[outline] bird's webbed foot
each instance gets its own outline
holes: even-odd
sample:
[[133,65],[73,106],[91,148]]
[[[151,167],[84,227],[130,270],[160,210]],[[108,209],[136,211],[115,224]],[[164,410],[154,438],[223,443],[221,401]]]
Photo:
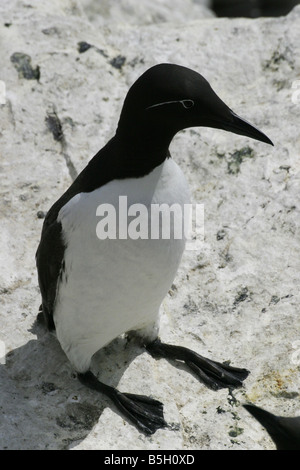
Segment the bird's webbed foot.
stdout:
[[248,370],[230,366],[224,363],[220,363],[204,357],[193,351],[184,347],[171,345],[161,342],[158,338],[153,342],[146,345],[146,349],[155,357],[162,357],[168,359],[182,361],[199,377],[199,379],[212,389],[217,390],[223,388],[236,388],[242,386],[249,373]]
[[79,380],[85,385],[94,390],[96,390],[108,396],[125,417],[131,421],[139,430],[148,435],[155,433],[158,429],[168,426],[164,419],[163,410],[163,404],[157,400],[147,396],[120,392],[115,388],[107,385],[101,382],[89,371],[78,375]]

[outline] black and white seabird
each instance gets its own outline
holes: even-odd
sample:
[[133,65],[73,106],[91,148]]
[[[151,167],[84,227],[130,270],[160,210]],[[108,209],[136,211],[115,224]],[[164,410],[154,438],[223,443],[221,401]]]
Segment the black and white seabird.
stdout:
[[277,450],[300,450],[300,416],[294,417],[284,417],[275,415],[259,407],[252,404],[243,404],[244,408],[253,416],[257,419],[257,420],[266,430],[272,439],[276,446]]
[[146,71],[129,90],[124,103],[115,135],[94,157],[62,196],[53,205],[45,218],[36,257],[43,315],[48,328],[55,331],[58,340],[82,383],[107,395],[125,416],[142,431],[149,434],[166,425],[163,414],[163,405],[158,401],[146,396],[122,393],[115,388],[100,382],[90,370],[91,359],[95,352],[123,333],[134,331],[142,340],[145,347],[153,356],[182,361],[208,385],[214,388],[241,386],[249,371],[211,361],[186,348],[162,343],[158,335],[160,306],[174,280],[185,246],[185,240],[172,237],[168,239],[99,239],[96,235],[96,227],[99,220],[96,216],[97,207],[103,203],[118,207],[119,196],[126,196],[128,206],[142,202],[148,209],[153,204],[190,204],[190,192],[185,177],[169,153],[169,146],[176,133],[185,128],[200,126],[222,129],[267,143],[273,144],[266,135],[233,112],[216,94],[208,83],[199,73],[182,66],[171,64],[159,64]]

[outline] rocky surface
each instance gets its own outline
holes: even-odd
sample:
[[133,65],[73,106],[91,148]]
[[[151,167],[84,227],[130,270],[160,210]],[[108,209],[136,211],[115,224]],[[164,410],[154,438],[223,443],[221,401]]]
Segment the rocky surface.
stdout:
[[[299,120],[300,108],[299,81],[300,8],[295,8],[287,17],[256,19],[218,19],[206,13],[199,19],[190,16],[170,16],[173,22],[134,21],[118,22],[116,13],[101,27],[102,18],[94,19],[87,1],[5,1],[1,2],[0,104],[1,240],[0,286],[1,352],[7,355],[0,360],[0,448],[8,449],[274,449],[274,445],[265,432],[240,405],[247,400],[285,417],[300,414],[299,262],[300,258],[299,229]],[[124,391],[151,394],[165,403],[165,417],[170,426],[148,438],[142,435],[111,407],[109,401],[80,385],[54,337],[35,324],[40,301],[34,257],[45,212],[96,152],[113,134],[127,89],[144,70],[158,62],[174,62],[197,70],[207,78],[215,90],[230,107],[263,130],[274,142],[274,147],[221,131],[209,129],[189,129],[177,135],[171,147],[172,156],[182,167],[191,185],[194,201],[205,206],[205,239],[199,251],[187,251],[173,286],[163,305],[161,335],[164,340],[188,346],[219,361],[230,360],[233,365],[247,368],[252,372],[242,389],[233,392],[208,390],[181,366],[175,367],[165,360],[155,361],[137,345],[120,338],[94,356],[93,367],[103,379]]]
[[178,23],[205,18],[210,18],[214,16],[213,12],[209,7],[209,0],[158,0],[155,2],[147,1],[139,2],[136,0],[120,0],[117,2],[113,0],[103,0],[100,2],[93,0],[80,0],[83,9],[89,20],[97,27],[105,27],[107,24],[112,25],[126,24],[135,25],[150,25],[160,23]]

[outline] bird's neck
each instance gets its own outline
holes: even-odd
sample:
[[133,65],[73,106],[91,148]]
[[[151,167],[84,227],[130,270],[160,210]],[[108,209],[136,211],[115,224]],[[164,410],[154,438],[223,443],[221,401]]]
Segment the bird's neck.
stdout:
[[147,174],[163,162],[170,156],[169,147],[173,137],[173,135],[162,134],[158,129],[147,129],[147,131],[137,127],[138,128],[122,130],[122,128],[118,128],[114,137],[113,140],[120,158],[120,163],[123,168],[125,167],[136,176],[143,176]]

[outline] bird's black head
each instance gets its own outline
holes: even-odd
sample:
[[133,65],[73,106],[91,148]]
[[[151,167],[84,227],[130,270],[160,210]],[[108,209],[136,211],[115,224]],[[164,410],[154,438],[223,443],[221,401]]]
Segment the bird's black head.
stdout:
[[246,121],[238,116],[219,98],[205,78],[198,73],[188,68],[173,64],[159,64],[146,71],[133,85],[126,96],[118,127],[118,132],[124,135],[131,136],[135,139],[141,138],[145,142],[157,139],[165,144],[169,144],[176,133],[184,128],[201,126],[221,129],[246,136],[273,145],[271,141],[266,135]]

